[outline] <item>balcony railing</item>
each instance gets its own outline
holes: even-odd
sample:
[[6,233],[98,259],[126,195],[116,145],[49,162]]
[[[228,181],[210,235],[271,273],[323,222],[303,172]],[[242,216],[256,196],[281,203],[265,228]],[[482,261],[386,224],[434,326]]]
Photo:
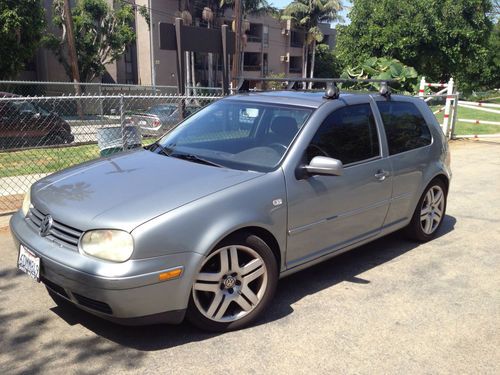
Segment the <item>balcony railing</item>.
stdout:
[[261,43],[262,39],[262,37],[257,35],[247,35],[247,39],[249,43],[250,42]]
[[302,68],[300,67],[289,67],[289,72],[292,73],[302,73]]
[[298,48],[302,48],[304,43],[303,41],[297,40],[291,40],[290,43],[290,47]]
[[261,69],[261,65],[247,65],[245,64],[243,68],[245,69],[243,70],[250,71],[260,71]]

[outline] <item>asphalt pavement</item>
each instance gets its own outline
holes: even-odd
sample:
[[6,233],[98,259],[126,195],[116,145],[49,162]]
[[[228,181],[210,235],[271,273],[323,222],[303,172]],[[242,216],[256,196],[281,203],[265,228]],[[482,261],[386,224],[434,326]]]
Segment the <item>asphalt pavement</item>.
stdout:
[[[449,196],[448,211],[437,240],[421,245],[407,241],[397,233],[281,280],[273,306],[256,325],[248,329],[220,335],[203,333],[186,323],[176,326],[121,327],[92,316],[72,306],[56,307],[42,286],[16,271],[16,252],[7,228],[0,229],[0,374],[42,373],[47,374],[117,374],[130,373],[149,374],[190,373],[273,374],[419,374],[426,373],[455,374],[500,374],[500,143],[460,141],[452,143],[452,164],[454,175]],[[0,217],[0,227],[7,220]]]

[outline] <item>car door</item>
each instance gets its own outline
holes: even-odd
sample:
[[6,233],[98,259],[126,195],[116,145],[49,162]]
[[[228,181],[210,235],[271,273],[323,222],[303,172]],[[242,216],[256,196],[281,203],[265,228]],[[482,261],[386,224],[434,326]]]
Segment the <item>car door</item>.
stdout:
[[393,196],[384,227],[389,227],[400,224],[410,219],[420,194],[421,184],[425,170],[438,156],[431,153],[432,136],[425,119],[411,99],[400,97],[400,98],[387,101],[382,98],[374,98],[380,114],[387,140],[389,159],[393,173]]
[[373,236],[379,233],[387,213],[391,195],[392,181],[389,161],[384,157],[385,149],[373,113],[373,108],[368,97],[353,97],[342,100],[347,105],[331,110],[315,129],[307,142],[302,142],[302,153],[302,163],[309,163],[314,156],[322,155],[341,160],[344,165],[343,174],[339,176],[329,176],[311,175],[301,178],[292,172],[290,163],[285,173],[287,192],[288,216],[287,266],[292,267]]

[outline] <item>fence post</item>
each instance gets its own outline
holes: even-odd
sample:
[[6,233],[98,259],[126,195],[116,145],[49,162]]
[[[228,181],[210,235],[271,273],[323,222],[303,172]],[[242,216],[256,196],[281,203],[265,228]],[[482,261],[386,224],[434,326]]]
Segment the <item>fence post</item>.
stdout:
[[425,77],[422,77],[420,83],[419,92],[418,96],[421,97],[425,96],[424,95],[425,86],[426,80],[425,82]]
[[122,149],[126,149],[126,140],[125,125],[124,96],[123,94],[120,94],[120,101],[119,105],[120,117],[120,122],[122,141]]
[[100,97],[99,100],[99,105],[100,117],[102,121],[104,117],[103,103],[102,94],[102,84],[99,84],[98,87],[98,96]]
[[451,102],[453,98],[453,78],[450,78],[447,85],[447,94],[446,98],[444,115],[442,129],[446,137],[448,137],[449,133],[449,118],[451,106]]
[[455,132],[455,128],[458,116],[458,108],[459,92],[455,92],[454,97],[453,114],[452,118],[450,135],[450,139],[453,139],[454,137]]

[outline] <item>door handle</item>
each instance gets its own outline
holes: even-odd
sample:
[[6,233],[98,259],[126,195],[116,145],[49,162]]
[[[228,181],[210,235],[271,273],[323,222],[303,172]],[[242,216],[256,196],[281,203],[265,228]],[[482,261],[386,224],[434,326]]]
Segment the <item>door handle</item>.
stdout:
[[389,172],[384,170],[378,170],[376,174],[374,175],[376,179],[380,181],[384,181],[387,176],[389,176]]

